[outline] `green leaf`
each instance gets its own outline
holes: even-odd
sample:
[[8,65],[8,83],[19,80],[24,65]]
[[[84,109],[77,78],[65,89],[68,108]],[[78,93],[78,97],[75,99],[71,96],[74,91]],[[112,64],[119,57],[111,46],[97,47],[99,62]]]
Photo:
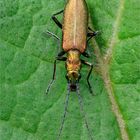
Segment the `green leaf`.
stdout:
[[[57,64],[56,79],[47,96],[45,94],[46,89],[52,77],[53,67],[53,62],[59,49],[59,44],[55,39],[43,35],[44,31],[48,30],[56,34],[61,38],[62,32],[51,19],[52,14],[56,13],[64,8],[65,0],[24,0],[20,1],[14,0],[1,0],[0,5],[0,140],[54,140],[57,138],[64,110],[64,104],[67,91],[67,82],[65,78],[65,64],[62,62]],[[80,82],[80,93],[84,103],[84,108],[92,137],[96,140],[139,140],[140,136],[140,117],[139,113],[140,109],[140,49],[140,30],[139,26],[140,18],[140,6],[137,0],[106,1],[104,0],[87,0],[91,19],[90,26],[97,30],[99,30],[103,33],[90,42],[91,55],[97,56],[86,60],[98,64],[94,69],[90,78],[94,91],[95,96],[89,95],[88,87],[85,79],[89,70],[86,66],[82,68],[82,78]],[[70,96],[68,110],[61,137],[62,140],[90,140],[79,106],[78,99],[75,93],[71,93]],[[61,16],[59,16],[61,21]]]

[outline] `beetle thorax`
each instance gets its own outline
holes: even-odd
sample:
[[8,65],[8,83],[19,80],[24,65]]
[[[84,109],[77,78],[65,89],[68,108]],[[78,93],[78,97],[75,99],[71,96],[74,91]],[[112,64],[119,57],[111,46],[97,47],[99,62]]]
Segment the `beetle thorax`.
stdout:
[[77,81],[79,78],[80,74],[79,73],[81,66],[80,56],[80,52],[77,50],[71,50],[66,54],[68,54],[67,57],[66,65],[67,71],[67,76],[68,80],[73,81]]

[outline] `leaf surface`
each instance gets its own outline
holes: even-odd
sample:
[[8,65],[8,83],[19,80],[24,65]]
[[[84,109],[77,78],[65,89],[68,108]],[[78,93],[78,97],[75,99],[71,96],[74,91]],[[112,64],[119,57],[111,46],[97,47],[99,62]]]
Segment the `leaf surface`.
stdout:
[[[64,62],[57,63],[56,79],[48,95],[45,95],[45,91],[52,77],[54,59],[59,50],[60,45],[55,39],[43,35],[44,31],[48,30],[56,34],[61,38],[62,32],[51,19],[52,14],[62,10],[65,4],[63,0],[30,0],[32,1],[25,0],[21,1],[13,0],[1,0],[0,5],[0,138],[3,140],[55,140],[58,134],[64,110],[64,104],[67,91],[67,82],[65,78],[66,71]],[[85,80],[89,69],[83,65],[82,71],[82,78],[80,82],[80,93],[84,103],[84,108],[91,133],[95,140],[139,140],[140,122],[139,107],[140,109],[140,53],[140,30],[139,26],[140,20],[139,11],[140,13],[140,7],[137,0],[106,1],[104,0],[87,0],[91,19],[90,26],[97,30],[99,30],[103,33],[90,42],[90,50],[92,57],[88,61],[99,64],[94,69],[90,78],[94,91],[95,97],[89,93],[87,84]],[[86,140],[90,139],[79,107],[78,98],[75,93],[71,93],[69,103],[67,115],[61,137],[62,140]],[[62,15],[58,17],[62,21]]]

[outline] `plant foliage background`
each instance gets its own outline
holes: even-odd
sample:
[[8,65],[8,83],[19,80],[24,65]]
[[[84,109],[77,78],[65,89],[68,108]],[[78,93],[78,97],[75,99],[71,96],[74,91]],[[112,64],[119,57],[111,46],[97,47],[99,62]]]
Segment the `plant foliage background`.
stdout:
[[[57,41],[47,36],[43,36],[42,33],[48,29],[61,37],[61,31],[54,23],[51,19],[52,14],[53,14],[64,8],[65,1],[61,0],[0,0],[0,140],[55,140],[58,133],[64,108],[64,103],[67,90],[67,86],[65,78],[65,67],[63,62],[57,64],[56,80],[50,91],[49,95],[45,95],[46,88],[52,76],[53,66],[53,61],[59,49]],[[95,55],[101,57],[92,57],[89,61],[94,63],[98,62],[97,70],[94,70],[90,79],[96,96],[92,97],[89,93],[85,79],[89,68],[83,67],[82,72],[82,78],[80,84],[80,89],[84,104],[84,108],[92,134],[95,140],[126,140],[130,139],[135,140],[139,140],[140,136],[140,51],[140,30],[139,26],[140,20],[140,5],[138,0],[114,0],[110,1],[100,0],[87,0],[91,19],[90,23],[94,28],[96,30],[101,30],[102,34],[95,39],[97,43],[90,43],[90,47]],[[64,140],[89,140],[88,133],[84,124],[84,121],[81,116],[77,96],[73,92],[70,96],[68,111],[61,139]],[[111,93],[119,109],[119,113],[126,125],[125,130],[129,138],[124,138],[120,128],[121,127],[117,120],[117,118],[112,107],[112,101],[109,92]],[[99,48],[100,53],[92,48]],[[105,60],[106,53],[109,59],[109,61]],[[104,64],[100,62],[106,62]]]

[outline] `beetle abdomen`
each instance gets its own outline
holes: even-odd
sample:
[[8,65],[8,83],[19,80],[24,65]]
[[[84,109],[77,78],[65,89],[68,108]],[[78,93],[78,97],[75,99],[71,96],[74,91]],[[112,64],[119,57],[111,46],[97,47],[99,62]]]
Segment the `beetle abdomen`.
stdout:
[[65,52],[66,52],[71,49],[76,49],[80,51],[82,53],[85,51],[86,47],[87,28],[88,26],[88,15],[87,6],[85,2],[85,0],[69,0],[69,1],[64,11],[63,28],[63,42],[62,46]]

